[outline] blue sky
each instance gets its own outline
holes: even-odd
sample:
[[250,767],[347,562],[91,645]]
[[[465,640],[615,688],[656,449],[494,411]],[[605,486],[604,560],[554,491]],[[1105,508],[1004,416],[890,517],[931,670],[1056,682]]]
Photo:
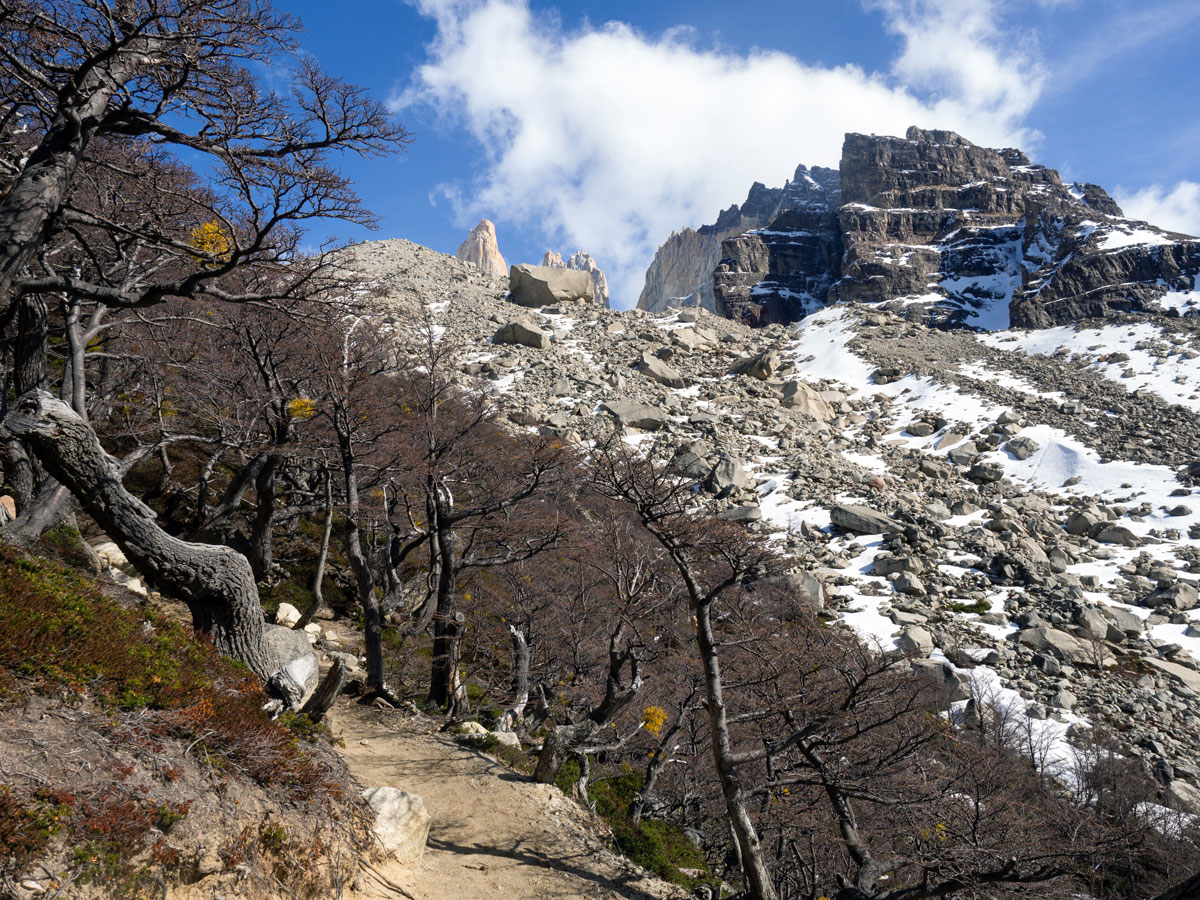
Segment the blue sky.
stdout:
[[342,229],[338,238],[404,237],[451,254],[479,217],[496,221],[501,251],[509,262],[539,261],[544,250],[588,250],[609,274],[616,305],[633,305],[653,249],[674,229],[711,222],[720,208],[741,200],[753,180],[780,186],[798,163],[836,166],[843,132],[901,133],[908,124],[956,130],[978,144],[1021,147],[1071,180],[1090,180],[1111,190],[1130,214],[1189,233],[1200,233],[1200,53],[1200,4],[1192,0],[1151,0],[1144,4],[1103,0],[916,0],[591,2],[540,3],[534,0],[358,0],[338,5],[314,0],[276,0],[279,7],[300,16],[306,27],[302,46],[334,74],[363,85],[391,103],[415,139],[407,154],[383,160],[344,160],[344,169],[382,222],[379,233]]

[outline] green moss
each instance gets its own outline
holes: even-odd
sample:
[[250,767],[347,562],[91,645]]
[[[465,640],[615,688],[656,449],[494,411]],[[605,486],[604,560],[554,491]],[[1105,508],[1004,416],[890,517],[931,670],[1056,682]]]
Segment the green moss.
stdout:
[[44,532],[39,539],[40,546],[49,555],[70,565],[79,566],[88,566],[91,562],[92,558],[87,549],[78,530],[68,525],[59,525]]
[[[644,775],[625,764],[615,773],[592,781],[588,786],[588,796],[595,810],[612,829],[618,850],[626,857],[665,880],[691,888],[704,884],[716,885],[705,855],[690,841],[681,825],[664,820],[644,818],[636,824],[628,816],[630,804],[644,786]],[[570,795],[579,776],[579,765],[573,758],[563,766],[556,779],[557,787]],[[698,879],[683,874],[680,869],[698,870],[705,875]]]
[[947,604],[947,608],[952,611],[958,613],[983,614],[990,612],[991,608],[991,602],[985,599],[980,599],[972,603],[958,602],[952,602]]

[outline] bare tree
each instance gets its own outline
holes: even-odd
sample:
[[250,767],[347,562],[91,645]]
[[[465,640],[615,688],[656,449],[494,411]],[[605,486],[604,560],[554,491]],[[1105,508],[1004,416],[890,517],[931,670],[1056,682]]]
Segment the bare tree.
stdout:
[[[302,224],[326,217],[371,224],[372,219],[330,163],[336,153],[382,154],[405,144],[408,134],[361,90],[338,81],[294,53],[298,23],[261,0],[65,0],[17,0],[0,5],[0,298],[0,321],[7,351],[6,384],[17,396],[45,384],[50,298],[64,298],[68,320],[83,321],[83,303],[102,318],[107,311],[152,306],[173,297],[244,302],[303,297],[334,275],[331,257],[304,258],[298,252]],[[36,467],[9,441],[7,471],[23,513],[36,505],[62,507],[62,493],[40,483]],[[249,67],[267,63],[294,73],[290,98],[264,91]],[[71,347],[72,405],[78,408],[78,347]],[[204,184],[180,159],[203,158]],[[42,509],[40,520],[53,522],[56,517]]]
[[444,338],[427,313],[418,313],[413,327],[419,339],[407,349],[404,380],[398,386],[392,413],[407,432],[411,450],[392,480],[390,517],[397,534],[390,563],[398,567],[413,553],[424,548],[428,563],[426,596],[411,612],[410,634],[433,627],[433,658],[428,699],[431,704],[455,712],[465,699],[459,673],[463,617],[461,607],[464,578],[473,571],[515,565],[557,544],[562,524],[558,507],[549,497],[570,457],[560,441],[552,437],[509,434],[499,427],[493,404],[483,391],[464,389],[454,378],[458,348]]
[[196,629],[209,634],[222,652],[240,660],[265,680],[274,674],[263,641],[263,620],[257,592],[246,559],[228,547],[187,543],[164,533],[153,520],[155,514],[122,487],[120,467],[102,448],[94,433],[70,407],[45,392],[31,392],[21,397],[4,421],[4,426],[30,444],[54,478],[75,494],[90,514],[105,528],[152,585],[183,598],[189,604]]

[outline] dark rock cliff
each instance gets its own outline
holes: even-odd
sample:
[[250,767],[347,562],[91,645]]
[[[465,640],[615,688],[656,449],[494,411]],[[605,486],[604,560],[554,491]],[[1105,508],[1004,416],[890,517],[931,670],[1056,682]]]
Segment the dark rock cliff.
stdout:
[[[1163,312],[1169,292],[1193,290],[1200,267],[1200,241],[1124,218],[1119,207],[1100,186],[1084,183],[1064,184],[1056,171],[1032,163],[1020,150],[981,148],[952,132],[910,129],[904,138],[847,134],[839,170],[800,167],[782,192],[754,185],[754,219],[774,202],[778,205],[764,225],[738,230],[751,203],[725,211],[716,224],[691,234],[708,236],[710,246],[687,272],[692,279],[711,261],[711,238],[724,234],[711,284],[714,311],[749,324],[790,323],[833,301],[885,304],[936,326],[976,328],[1041,327],[1119,312]],[[671,257],[676,268],[687,268],[683,243]],[[667,305],[665,293],[657,292],[657,308]],[[646,280],[651,291],[653,267]]]

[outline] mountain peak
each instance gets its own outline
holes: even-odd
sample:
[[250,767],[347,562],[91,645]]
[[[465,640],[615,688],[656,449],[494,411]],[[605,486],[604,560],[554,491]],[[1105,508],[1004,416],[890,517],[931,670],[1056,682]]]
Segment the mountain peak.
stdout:
[[488,274],[498,277],[507,277],[508,268],[499,250],[495,226],[491,221],[484,218],[470,232],[467,238],[458,248],[455,254],[457,259],[470,263]]

